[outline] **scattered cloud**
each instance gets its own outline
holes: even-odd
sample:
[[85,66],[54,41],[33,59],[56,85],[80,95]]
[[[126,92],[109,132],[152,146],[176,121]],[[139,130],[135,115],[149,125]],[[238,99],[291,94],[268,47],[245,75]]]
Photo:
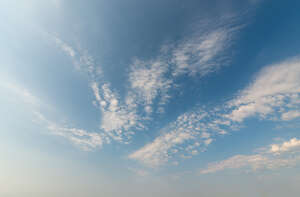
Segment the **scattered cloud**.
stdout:
[[69,57],[70,57],[73,64],[76,69],[81,70],[87,73],[91,76],[91,80],[94,80],[100,77],[102,77],[102,71],[101,67],[96,65],[94,59],[91,55],[89,55],[88,51],[79,47],[74,47],[67,43],[57,36],[49,33],[47,32],[43,32],[44,35],[50,40],[54,42],[56,46],[60,49]]
[[272,144],[270,150],[271,153],[278,154],[286,152],[290,152],[294,150],[298,150],[299,152],[300,146],[300,140],[297,139],[297,138],[293,138],[288,141],[284,142],[281,144]]
[[[246,88],[234,99],[226,103],[224,108],[217,107],[209,111],[205,111],[198,108],[182,115],[175,121],[163,129],[164,133],[158,137],[151,143],[130,155],[129,158],[137,160],[151,167],[157,167],[169,161],[174,154],[178,154],[182,155],[182,152],[177,151],[173,152],[174,147],[181,145],[181,147],[190,147],[184,143],[199,142],[207,146],[213,142],[217,136],[226,134],[232,130],[239,130],[244,119],[253,116],[258,116],[261,118],[266,118],[277,121],[282,120],[290,120],[299,117],[298,110],[300,106],[299,98],[300,88],[300,64],[298,59],[291,59],[274,65],[268,66],[262,70],[251,84]],[[183,158],[189,158],[199,152],[189,148],[185,149],[194,153],[187,155],[183,154]],[[175,141],[171,139],[178,137],[183,140]],[[200,118],[200,114],[205,117]],[[182,138],[179,136],[187,136]]]
[[61,127],[54,125],[48,125],[48,129],[53,132],[53,134],[65,137],[76,145],[80,146],[82,149],[88,151],[93,150],[96,148],[101,148],[103,144],[103,137],[105,140],[105,137],[99,133],[89,132],[85,130],[74,128],[69,128]]
[[2,87],[12,92],[18,96],[16,97],[22,99],[23,102],[34,106],[39,106],[41,103],[40,99],[33,95],[32,94],[28,89],[19,86],[15,83],[5,82],[6,81],[2,82],[1,81],[0,87]]
[[98,147],[102,147],[103,142],[106,138],[105,135],[86,131],[82,129],[72,128],[62,126],[47,119],[41,111],[44,110],[46,105],[49,109],[49,105],[44,103],[42,99],[38,98],[27,89],[24,88],[15,83],[4,82],[0,85],[13,93],[19,98],[26,104],[30,107],[31,112],[35,118],[33,122],[40,124],[53,133],[51,134],[62,136],[66,138],[83,149],[84,150],[91,150]]
[[[102,71],[95,66],[94,60],[85,50],[75,50],[64,42],[55,37],[55,42],[73,61],[75,66],[86,69],[91,77],[91,85],[96,101],[96,106],[102,111],[100,128],[106,135],[119,142],[128,143],[137,130],[145,128],[145,120],[150,120],[149,116],[154,112],[164,112],[164,106],[170,98],[169,91],[176,86],[176,78],[182,74],[195,75],[202,77],[216,71],[225,65],[230,57],[226,55],[226,51],[233,45],[235,34],[242,28],[232,19],[220,22],[215,25],[204,25],[202,30],[182,40],[176,45],[163,50],[161,55],[154,59],[146,61],[135,59],[131,65],[128,75],[129,79],[128,91],[124,99],[120,98],[118,92],[112,89],[109,82],[98,82],[98,76],[102,76]],[[151,143],[131,154],[129,158],[137,160],[151,167],[157,167],[167,162],[176,154],[182,155],[187,158],[197,154],[214,141],[216,136],[227,134],[229,130],[237,129],[246,118],[257,115],[261,118],[265,118],[281,120],[291,120],[299,117],[300,70],[298,58],[294,58],[265,68],[259,73],[253,82],[234,99],[228,102],[226,107],[214,111],[206,112],[198,109],[181,115],[178,119],[161,130],[163,134],[159,136]],[[199,114],[209,117],[204,121]],[[188,142],[198,144],[194,146],[185,144]],[[187,115],[188,119],[181,119]]]
[[232,45],[234,41],[235,35],[241,27],[236,24],[234,18],[230,18],[224,19],[224,18],[220,21],[214,21],[211,23],[203,23],[201,27],[201,31],[196,32],[195,35],[190,36],[182,40],[177,47],[173,51],[172,63],[176,66],[172,73],[175,77],[183,74],[196,75],[202,77],[216,71],[221,67],[227,65],[228,61],[231,57],[226,54],[226,49],[229,49]]
[[51,131],[51,134],[59,136],[61,136],[67,139],[77,146],[79,146],[82,150],[89,151],[93,150],[97,148],[101,148],[103,144],[106,139],[105,135],[93,132],[89,132],[85,130],[76,128],[72,128],[64,126],[59,125],[47,119],[44,115],[39,112],[34,112],[34,113],[38,123],[41,124],[50,131]]
[[115,140],[122,142],[128,143],[128,141],[134,133],[134,132],[129,129],[144,128],[143,124],[141,122],[141,118],[137,114],[135,106],[131,105],[125,105],[120,103],[119,97],[116,93],[112,91],[108,83],[102,85],[99,91],[98,84],[94,82],[91,86],[93,90],[95,96],[98,102],[98,106],[102,112],[101,123],[100,128],[111,137]]
[[292,110],[284,113],[282,113],[281,118],[281,119],[286,121],[295,119],[299,117],[300,117],[300,111]]
[[75,57],[76,53],[74,49],[66,43],[57,37],[53,36],[52,38],[53,38],[57,46],[68,55],[73,58]]
[[[169,66],[165,60],[161,58],[153,61],[147,61],[149,62],[141,61],[136,59],[130,68],[129,79],[131,90],[136,94],[136,98],[140,104],[145,105],[148,112],[150,111],[150,107],[153,103],[153,100],[159,96],[160,101],[158,102],[161,104],[165,104],[170,97],[168,94],[168,90],[171,88],[172,80],[166,76],[169,69]],[[130,97],[133,94],[129,94]]]
[[226,116],[233,121],[242,122],[246,118],[257,115],[262,118],[267,118],[271,116],[273,118],[280,119],[275,115],[281,114],[281,120],[289,120],[299,116],[298,112],[294,110],[299,108],[300,80],[300,60],[297,58],[294,58],[266,67],[259,73],[253,83],[240,93],[238,97],[230,102],[230,105],[233,109],[231,113]]
[[146,145],[140,149],[133,153],[129,155],[129,158],[136,160],[150,167],[155,168],[160,166],[166,163],[177,155],[181,155],[181,158],[189,158],[205,150],[206,147],[213,142],[212,136],[218,134],[218,130],[222,130],[217,125],[211,124],[204,124],[209,118],[208,113],[199,109],[198,112],[193,112],[195,111],[185,113],[179,116],[176,121],[172,122],[161,131],[162,135],[158,136],[153,142]]
[[[300,160],[300,154],[292,154],[292,150],[300,147],[300,141],[293,137],[292,139],[281,144],[273,144],[268,148],[262,148],[269,150],[257,154],[249,155],[236,155],[222,161],[208,164],[208,167],[200,170],[200,174],[204,174],[213,173],[224,170],[229,169],[245,169],[248,171],[254,171],[266,169],[271,170],[277,169],[282,167],[286,167],[295,166]],[[277,154],[281,152],[283,154]]]

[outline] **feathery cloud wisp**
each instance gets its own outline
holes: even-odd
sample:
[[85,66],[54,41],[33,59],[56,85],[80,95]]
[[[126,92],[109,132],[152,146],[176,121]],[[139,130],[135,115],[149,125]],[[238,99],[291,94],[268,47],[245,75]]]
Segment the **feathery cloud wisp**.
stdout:
[[44,103],[41,99],[37,97],[29,90],[22,87],[15,83],[5,82],[1,84],[8,90],[12,92],[18,96],[24,103],[30,107],[30,111],[34,116],[35,118],[34,122],[40,124],[51,132],[52,134],[62,136],[74,143],[84,150],[91,150],[98,147],[101,147],[103,143],[103,139],[105,139],[104,135],[96,133],[92,133],[81,129],[65,127],[55,123],[49,120],[43,115],[41,111],[45,110],[45,106],[49,107],[49,105]]
[[166,163],[177,155],[179,155],[183,158],[189,158],[195,155],[204,150],[208,145],[212,143],[213,139],[212,137],[217,134],[221,134],[222,129],[213,123],[209,124],[204,124],[211,117],[205,112],[200,110],[197,112],[188,112],[181,115],[173,122],[169,124],[169,125],[162,129],[163,134],[158,137],[151,143],[146,145],[140,149],[133,153],[129,155],[129,158],[136,160],[150,167],[155,168],[160,166]]
[[[213,173],[227,169],[245,169],[249,170],[254,171],[265,169],[271,170],[283,167],[287,167],[296,165],[300,160],[300,154],[294,155],[290,152],[295,149],[300,147],[300,140],[294,138],[281,144],[272,144],[268,151],[256,154],[250,155],[236,155],[222,161],[209,164],[207,168],[200,170],[200,174],[204,174]],[[275,153],[283,153],[281,154],[273,154]]]
[[237,98],[230,102],[230,107],[234,107],[231,113],[226,116],[233,121],[242,122],[246,118],[257,115],[261,117],[261,118],[265,118],[269,115],[278,119],[280,119],[275,116],[278,114],[282,114],[281,119],[283,120],[287,120],[295,118],[299,115],[297,112],[287,112],[293,109],[299,109],[299,105],[300,83],[300,59],[289,59],[291,60],[284,61],[278,64],[272,65],[267,67],[260,72],[252,84],[245,89],[240,94]]
[[201,32],[184,40],[174,49],[173,54],[172,61],[175,65],[175,68],[172,73],[175,77],[176,76],[184,74],[194,75],[196,74],[201,77],[208,75],[209,73],[217,71],[221,67],[227,65],[227,60],[231,58],[226,55],[226,50],[233,44],[234,38],[234,33],[235,35],[240,27],[236,26],[230,27],[224,20],[220,26],[214,28],[203,26],[202,29],[206,30]]

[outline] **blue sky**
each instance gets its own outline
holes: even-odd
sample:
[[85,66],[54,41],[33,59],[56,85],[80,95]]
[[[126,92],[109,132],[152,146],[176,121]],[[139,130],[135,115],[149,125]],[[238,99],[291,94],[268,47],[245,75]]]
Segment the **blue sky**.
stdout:
[[20,1],[5,0],[0,2],[0,110],[0,173],[0,196],[18,197],[53,196],[180,196],[184,195],[195,196],[294,196],[299,193],[300,135],[300,50],[299,1],[288,1],[249,0],[211,1],[200,0],[182,1],[173,0],[157,1],[118,0],[110,1],[68,1],[58,0],[40,1],[36,0]]

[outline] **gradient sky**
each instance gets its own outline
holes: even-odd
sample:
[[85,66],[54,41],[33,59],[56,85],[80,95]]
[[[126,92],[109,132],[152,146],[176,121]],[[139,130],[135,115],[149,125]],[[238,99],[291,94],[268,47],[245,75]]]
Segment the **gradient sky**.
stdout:
[[300,191],[300,133],[300,1],[244,0],[191,0],[187,1],[173,0],[113,0],[109,1],[49,0],[1,0],[0,5],[0,151],[0,196],[11,197],[96,197],[137,196],[246,197],[261,196],[268,197],[297,196]]

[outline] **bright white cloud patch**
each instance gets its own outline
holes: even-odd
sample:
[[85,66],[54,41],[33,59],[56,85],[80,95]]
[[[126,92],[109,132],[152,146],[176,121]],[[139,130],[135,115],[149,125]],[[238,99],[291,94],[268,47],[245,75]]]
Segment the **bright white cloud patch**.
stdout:
[[257,115],[263,118],[270,116],[279,119],[275,116],[278,114],[282,114],[281,117],[282,120],[288,120],[296,118],[299,116],[298,112],[294,110],[299,108],[300,80],[300,59],[292,59],[273,65],[269,66],[262,70],[251,85],[241,92],[239,97],[231,102],[230,106],[234,108],[231,113],[227,116],[230,120],[240,122],[244,120],[245,118]]
[[167,78],[166,74],[168,70],[168,64],[162,60],[153,61],[147,62],[143,62],[136,59],[131,67],[131,71],[129,75],[130,84],[132,89],[137,93],[138,97],[142,99],[142,104],[152,104],[153,100],[159,95],[162,100],[167,100],[168,96],[168,90],[171,86],[172,80]]
[[190,112],[180,115],[177,119],[162,130],[163,134],[156,138],[152,143],[148,144],[130,155],[129,156],[130,159],[138,160],[140,162],[150,167],[158,167],[166,163],[170,160],[178,155],[182,158],[189,158],[197,154],[205,149],[213,141],[212,136],[219,135],[222,130],[219,126],[213,123],[209,124],[204,123],[210,118],[208,113],[202,110],[198,110],[198,112]]
[[111,137],[115,140],[122,142],[128,143],[128,141],[134,133],[133,131],[129,129],[144,128],[144,127],[140,120],[141,120],[136,111],[135,106],[131,105],[121,104],[119,100],[120,100],[117,94],[111,91],[109,84],[104,84],[99,90],[97,83],[92,83],[91,87],[92,87],[95,96],[97,100],[102,113],[101,123],[100,128]]
[[225,65],[228,57],[224,54],[225,50],[232,45],[233,39],[233,35],[237,29],[224,26],[222,27],[218,27],[214,29],[203,27],[206,31],[200,33],[187,39],[182,41],[179,45],[173,52],[173,56],[172,60],[175,64],[175,68],[172,74],[176,76],[186,73],[192,75],[204,76],[219,69],[220,67]]
[[300,147],[300,140],[296,139],[298,138],[293,138],[289,141],[284,142],[281,144],[272,144],[270,150],[271,153],[279,154],[282,153],[299,149]]
[[[294,138],[281,144],[275,144],[271,145],[270,151],[262,152],[257,154],[249,155],[236,155],[227,159],[222,161],[209,164],[207,168],[199,170],[201,174],[216,173],[214,172],[222,171],[228,169],[244,169],[254,171],[265,169],[271,170],[283,167],[287,167],[296,165],[300,160],[300,156],[298,153],[297,155],[291,154],[291,151],[295,149],[300,147],[300,141]],[[272,154],[274,153],[285,153],[283,154]]]

